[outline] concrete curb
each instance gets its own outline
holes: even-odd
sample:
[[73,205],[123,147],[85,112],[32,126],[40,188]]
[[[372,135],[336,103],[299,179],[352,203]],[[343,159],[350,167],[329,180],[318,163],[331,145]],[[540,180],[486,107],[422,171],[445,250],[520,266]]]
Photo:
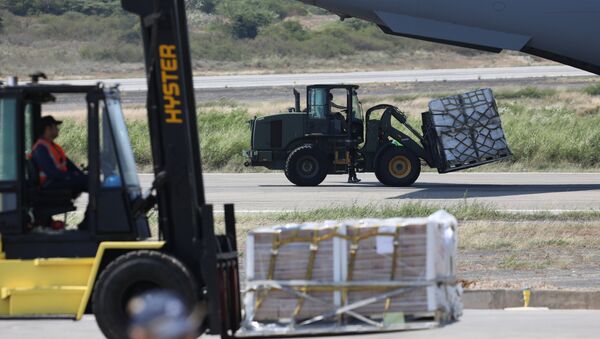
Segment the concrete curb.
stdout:
[[[530,307],[546,307],[552,309],[577,309],[600,310],[600,292],[569,291],[549,290],[531,290]],[[465,309],[502,309],[510,307],[523,307],[523,292],[520,290],[465,290],[462,300]]]

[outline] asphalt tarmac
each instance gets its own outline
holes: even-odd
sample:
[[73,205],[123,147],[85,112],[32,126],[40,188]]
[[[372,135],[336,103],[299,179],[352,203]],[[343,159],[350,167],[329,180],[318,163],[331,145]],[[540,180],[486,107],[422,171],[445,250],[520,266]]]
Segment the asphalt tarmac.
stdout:
[[[259,173],[237,174],[209,173],[204,175],[207,201],[215,205],[216,211],[224,203],[235,203],[238,213],[271,212],[287,210],[308,210],[316,208],[358,204],[396,204],[411,201],[421,201],[438,205],[442,207],[467,201],[477,201],[491,204],[500,210],[519,211],[564,211],[568,210],[585,211],[600,209],[600,173],[458,173],[442,175],[435,173],[424,173],[414,186],[406,188],[386,187],[378,183],[373,174],[359,174],[363,181],[359,184],[346,184],[346,176],[329,176],[323,184],[317,187],[297,187],[290,184],[282,173]],[[367,335],[346,335],[337,337],[364,339],[429,338],[433,339],[528,338],[560,339],[600,337],[600,311],[514,311],[492,310],[467,310],[460,322],[438,329],[408,332],[382,333]],[[27,338],[64,339],[84,338],[88,339],[103,338],[93,317],[89,316],[78,322],[67,320],[0,320],[0,339]],[[142,186],[149,187],[152,181],[152,175],[141,175]]]
[[[405,338],[418,339],[503,339],[508,338],[539,339],[575,339],[598,338],[600,333],[600,311],[581,311],[577,310],[557,311],[515,311],[493,310],[466,310],[464,315],[459,322],[437,329],[405,332],[383,333],[367,335],[344,335],[333,338],[370,339],[401,339]],[[76,322],[69,320],[0,320],[0,338],[5,339],[30,338],[59,339],[99,339],[103,337],[98,329],[93,316],[86,316],[82,321]],[[208,335],[207,338],[217,338]]]
[[[419,201],[442,207],[468,202],[481,202],[499,210],[522,212],[547,211],[555,212],[600,210],[600,173],[486,173],[478,172],[442,174],[428,172],[422,174],[418,181],[411,187],[386,187],[379,183],[373,174],[358,174],[362,181],[358,184],[347,184],[345,175],[331,175],[318,187],[297,187],[288,182],[283,173],[277,173],[256,173],[234,174],[208,173],[204,177],[207,202],[213,204],[218,211],[224,203],[234,203],[237,211],[241,213],[281,211],[286,210],[308,210],[336,206],[396,204],[414,201]],[[145,188],[151,185],[152,175],[141,175],[142,184]]]

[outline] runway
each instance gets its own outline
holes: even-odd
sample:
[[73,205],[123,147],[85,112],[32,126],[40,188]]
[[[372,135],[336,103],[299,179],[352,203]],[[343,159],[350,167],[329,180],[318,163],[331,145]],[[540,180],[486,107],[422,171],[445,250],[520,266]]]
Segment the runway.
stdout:
[[[333,73],[276,74],[258,75],[199,76],[194,78],[194,89],[248,88],[292,86],[302,86],[323,83],[344,83],[348,84],[387,83],[438,82],[449,81],[447,82],[464,81],[539,78],[593,76],[594,74],[566,66],[533,66],[529,67],[476,68],[454,69],[412,70],[381,71],[373,72]],[[145,78],[123,78],[121,79],[99,79],[43,81],[42,84],[58,84],[91,85],[101,81],[107,84],[119,84],[122,92],[137,91],[146,91],[147,85]]]
[[[378,182],[373,174],[359,174],[362,182],[358,184],[348,184],[344,175],[329,175],[324,183],[316,187],[297,187],[288,182],[283,173],[255,173],[237,174],[209,173],[204,175],[207,202],[214,205],[218,211],[224,203],[234,203],[238,213],[271,212],[290,210],[307,210],[336,206],[396,204],[419,201],[442,207],[465,202],[478,202],[488,204],[496,209],[514,212],[552,211],[550,212],[600,210],[600,173],[493,173],[485,172],[440,174],[427,172],[422,174],[418,181],[411,187],[401,188],[383,186]],[[143,187],[150,187],[152,175],[140,175]]]
[[[429,339],[498,339],[511,338],[578,339],[597,338],[600,331],[600,311],[514,311],[492,310],[467,310],[460,321],[442,328],[429,330],[386,333],[366,335],[352,335],[338,336],[333,338],[376,339],[401,339],[405,338],[418,339],[422,338]],[[2,338],[35,338],[56,339],[99,339],[104,338],[98,329],[93,316],[86,316],[81,322],[75,322],[68,320],[0,320],[0,333]],[[219,338],[215,336],[204,336],[208,338]]]

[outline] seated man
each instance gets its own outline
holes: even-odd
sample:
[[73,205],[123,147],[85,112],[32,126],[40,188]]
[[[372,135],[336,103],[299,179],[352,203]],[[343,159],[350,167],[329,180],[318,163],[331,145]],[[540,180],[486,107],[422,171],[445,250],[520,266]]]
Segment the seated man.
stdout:
[[348,108],[345,106],[339,105],[334,102],[334,97],[332,93],[329,93],[328,98],[329,96],[330,108],[330,112],[333,113],[333,109],[335,108],[341,110],[345,110]]
[[81,192],[87,191],[88,178],[66,155],[63,149],[53,141],[59,136],[59,126],[63,122],[55,120],[52,116],[46,116],[41,119],[40,129],[41,133],[39,138],[35,143],[32,149],[32,159],[39,172],[40,185],[42,189],[62,189],[72,191],[74,197],[78,196]]

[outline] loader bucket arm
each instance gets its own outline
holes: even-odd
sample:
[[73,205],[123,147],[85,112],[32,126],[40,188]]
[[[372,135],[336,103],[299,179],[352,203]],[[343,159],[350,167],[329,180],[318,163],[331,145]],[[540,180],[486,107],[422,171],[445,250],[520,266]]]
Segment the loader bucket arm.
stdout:
[[[394,106],[386,104],[382,104],[373,107],[368,110],[366,114],[366,121],[368,122],[373,112],[380,110],[384,110],[380,122],[380,129],[379,133],[381,138],[386,139],[391,138],[407,148],[420,158],[426,161],[429,165],[433,167],[433,158],[424,146],[426,144],[421,134],[408,123],[406,115]],[[392,118],[396,120],[405,127],[417,138],[418,142],[408,135],[393,127]]]

